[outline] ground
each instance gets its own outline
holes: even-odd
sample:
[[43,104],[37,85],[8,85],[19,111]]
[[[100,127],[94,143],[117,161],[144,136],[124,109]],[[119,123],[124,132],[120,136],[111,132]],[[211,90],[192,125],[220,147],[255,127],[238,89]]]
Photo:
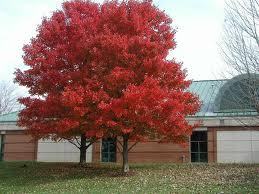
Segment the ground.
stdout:
[[250,165],[240,164],[157,164],[136,164],[131,166],[131,173],[126,176],[122,176],[119,165],[109,164],[91,164],[80,166],[74,163],[48,163],[26,162],[0,162],[0,193],[259,193],[259,164]]

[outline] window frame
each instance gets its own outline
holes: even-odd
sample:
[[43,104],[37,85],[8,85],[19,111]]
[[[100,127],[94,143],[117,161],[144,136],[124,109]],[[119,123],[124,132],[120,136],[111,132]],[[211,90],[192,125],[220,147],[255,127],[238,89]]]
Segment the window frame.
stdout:
[[[206,140],[193,140],[193,142],[191,136],[190,139],[190,150],[191,162],[194,163],[198,162],[203,163],[207,163],[208,161],[208,135],[207,131],[194,131],[193,133],[203,132],[206,133]],[[202,143],[206,143],[207,150],[206,152],[202,151],[201,152],[201,148],[200,144]],[[192,143],[196,143],[198,144],[197,147],[198,147],[197,151],[192,151]],[[193,161],[192,153],[193,154],[197,154],[198,156],[198,157],[197,161]],[[202,154],[206,154],[206,161],[201,161],[201,156]]]
[[[116,162],[117,160],[116,154],[117,148],[116,142],[117,142],[116,138],[107,138],[109,139],[104,139],[102,140],[101,153],[101,162]],[[108,150],[104,152],[103,149],[104,145],[105,147],[106,145]],[[111,150],[111,144],[113,144],[115,148],[114,147],[114,151]],[[105,155],[107,154],[107,157],[105,157],[108,160],[104,160],[104,156]],[[112,154],[114,154],[114,157],[111,157]]]

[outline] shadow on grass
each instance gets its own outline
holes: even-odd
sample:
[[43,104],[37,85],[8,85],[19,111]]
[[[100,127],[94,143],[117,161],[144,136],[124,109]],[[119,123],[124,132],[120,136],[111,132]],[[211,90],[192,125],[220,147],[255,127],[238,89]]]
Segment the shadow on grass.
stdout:
[[59,181],[64,181],[74,179],[90,179],[98,177],[111,177],[130,176],[134,176],[134,172],[124,175],[121,171],[121,166],[114,164],[90,164],[80,165],[77,163],[54,163],[32,162],[0,162],[0,185],[11,185],[22,186],[38,184],[44,184],[56,181],[61,182]]

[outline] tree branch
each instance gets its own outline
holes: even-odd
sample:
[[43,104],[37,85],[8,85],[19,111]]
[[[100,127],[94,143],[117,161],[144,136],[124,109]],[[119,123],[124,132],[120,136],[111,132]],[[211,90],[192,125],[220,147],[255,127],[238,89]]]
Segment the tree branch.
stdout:
[[75,146],[79,149],[80,149],[80,145],[79,147],[73,140],[68,140],[67,138],[67,141]]
[[129,151],[136,145],[138,145],[136,144],[140,142],[137,142],[139,141],[135,142],[132,146],[128,148],[128,152]]

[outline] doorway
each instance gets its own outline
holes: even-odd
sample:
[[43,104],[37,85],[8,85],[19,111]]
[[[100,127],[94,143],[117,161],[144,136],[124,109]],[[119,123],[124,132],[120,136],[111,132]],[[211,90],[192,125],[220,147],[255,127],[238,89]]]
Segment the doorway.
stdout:
[[208,148],[207,143],[208,145],[207,138],[207,131],[194,131],[191,136],[191,162],[208,162]]

